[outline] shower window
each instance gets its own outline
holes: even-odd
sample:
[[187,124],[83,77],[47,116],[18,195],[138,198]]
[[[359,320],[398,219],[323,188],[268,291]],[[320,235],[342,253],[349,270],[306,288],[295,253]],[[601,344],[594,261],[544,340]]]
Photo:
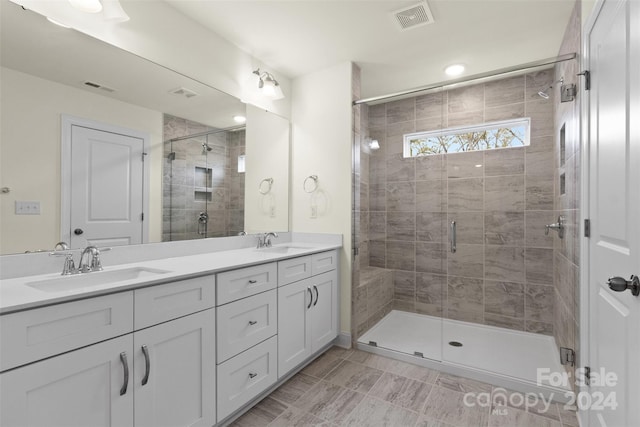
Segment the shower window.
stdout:
[[408,134],[404,134],[404,147],[403,151],[404,157],[413,157],[460,152],[478,151],[501,148],[518,147],[529,145],[530,118],[487,123],[481,125],[451,128],[440,130]]

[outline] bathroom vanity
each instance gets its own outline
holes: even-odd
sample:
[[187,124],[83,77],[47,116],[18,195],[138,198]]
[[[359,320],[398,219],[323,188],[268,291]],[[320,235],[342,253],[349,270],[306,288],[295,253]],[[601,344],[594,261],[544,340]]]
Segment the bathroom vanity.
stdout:
[[0,422],[2,426],[24,425],[211,426],[231,420],[302,368],[333,343],[338,334],[338,244],[287,244],[262,249],[245,248],[111,266],[105,263],[104,271],[64,277],[54,274],[5,279],[0,287],[1,368],[0,385],[2,397]]

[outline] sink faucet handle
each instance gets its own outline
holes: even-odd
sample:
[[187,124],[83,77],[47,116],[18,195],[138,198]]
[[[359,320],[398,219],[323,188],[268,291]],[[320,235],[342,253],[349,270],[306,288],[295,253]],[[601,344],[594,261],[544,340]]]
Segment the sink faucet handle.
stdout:
[[59,257],[63,256],[65,257],[65,261],[63,266],[63,270],[61,274],[63,276],[75,274],[80,271],[76,269],[73,257],[73,253],[69,251],[56,251],[48,253],[51,256],[55,256]]

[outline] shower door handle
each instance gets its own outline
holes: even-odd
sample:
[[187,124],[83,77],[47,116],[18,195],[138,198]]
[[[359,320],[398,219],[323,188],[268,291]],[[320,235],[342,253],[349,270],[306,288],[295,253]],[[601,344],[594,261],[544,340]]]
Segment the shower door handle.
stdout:
[[456,231],[456,221],[451,221],[450,226],[450,247],[451,253],[456,253],[457,248],[456,247],[456,238],[457,240]]

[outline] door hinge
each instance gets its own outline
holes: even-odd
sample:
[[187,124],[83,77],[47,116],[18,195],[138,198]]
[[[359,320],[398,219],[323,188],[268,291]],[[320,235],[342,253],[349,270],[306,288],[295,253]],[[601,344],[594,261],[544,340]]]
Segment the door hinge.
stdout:
[[560,347],[560,361],[562,365],[565,365],[574,366],[575,362],[575,352],[573,349],[562,347]]
[[167,157],[168,159],[168,160],[172,161],[176,159],[176,153],[174,152],[170,152]]
[[590,237],[591,233],[591,230],[590,219],[585,219],[584,222],[584,237]]
[[369,341],[368,344],[369,345],[375,347],[377,347],[377,342],[373,341]]
[[588,386],[590,386],[591,385],[590,380],[591,369],[589,366],[585,366],[584,371],[584,384]]
[[149,153],[143,152],[142,155],[142,159],[143,163],[145,159],[145,156]]
[[141,221],[144,221],[144,213],[141,213],[140,216]]
[[414,355],[421,358],[425,358],[424,357],[423,353],[418,351],[414,351]]
[[585,82],[584,86],[586,91],[590,90],[591,85],[590,76],[590,72],[587,70],[585,70],[580,73],[576,74],[579,76],[584,76],[585,78]]
[[359,253],[359,249],[358,247],[354,247],[353,249],[353,253],[354,257],[358,255]]

